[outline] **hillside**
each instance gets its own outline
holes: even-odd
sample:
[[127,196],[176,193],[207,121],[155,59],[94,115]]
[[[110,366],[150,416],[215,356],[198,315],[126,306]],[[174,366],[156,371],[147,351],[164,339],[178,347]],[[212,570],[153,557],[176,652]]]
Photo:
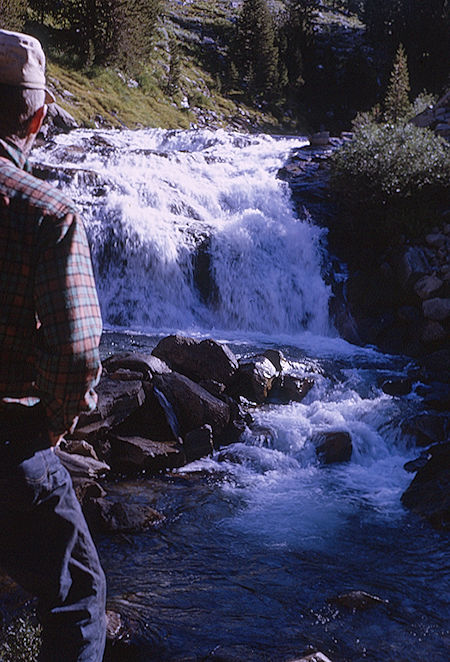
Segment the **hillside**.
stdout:
[[[40,25],[31,24],[29,29],[43,40],[48,54],[48,81],[55,94],[59,105],[71,114],[80,125],[91,127],[125,127],[133,128],[146,126],[167,128],[212,127],[227,127],[246,130],[308,133],[312,128],[317,115],[316,128],[330,116],[327,99],[320,97],[319,102],[303,106],[301,100],[277,105],[276,117],[266,102],[257,102],[242,89],[225,89],[224,81],[229,60],[229,46],[242,2],[238,0],[163,0],[163,15],[158,19],[151,62],[134,78],[124,75],[119,69],[112,67],[93,67],[86,70],[74,67],[64,53],[62,46]],[[333,66],[333,78],[336,78],[335,65],[338,69],[356,43],[360,42],[364,27],[355,16],[323,5],[315,15],[315,29],[318,46],[318,58],[326,58],[332,42]],[[179,90],[170,96],[167,90],[170,67],[170,46],[174,37],[178,45],[179,69]],[[275,13],[282,11],[285,2],[272,2],[271,7]],[[330,87],[328,80],[321,74],[317,81],[319,93],[322,85]],[[312,98],[318,97],[312,88]]]
[[[227,94],[222,92],[219,71],[226,57],[225,37],[231,31],[240,3],[223,0],[201,1],[165,0],[165,15],[159,19],[154,42],[154,54],[151,62],[136,79],[125,76],[120,70],[110,67],[97,67],[84,71],[71,67],[56,49],[50,49],[48,64],[49,85],[55,93],[59,105],[73,116],[79,124],[90,127],[136,127],[187,128],[195,126],[228,127],[264,130],[278,130],[282,124],[269,113],[245,103],[239,91]],[[167,94],[170,53],[170,37],[174,35],[179,43],[180,73],[179,91],[172,96]]]

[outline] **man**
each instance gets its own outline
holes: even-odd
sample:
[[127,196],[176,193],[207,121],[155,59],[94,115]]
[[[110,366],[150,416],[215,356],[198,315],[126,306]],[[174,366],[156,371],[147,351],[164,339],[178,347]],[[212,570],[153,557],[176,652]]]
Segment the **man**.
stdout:
[[58,190],[32,176],[26,159],[53,98],[45,86],[45,58],[39,41],[28,35],[0,30],[0,566],[38,599],[38,613],[42,626],[41,662],[100,662],[103,657],[105,638],[105,580],[95,548],[68,475],[53,450],[63,434],[75,426],[79,412],[95,408],[96,396],[93,390],[100,373],[98,348],[101,331],[101,321],[89,250],[83,225],[72,203]]

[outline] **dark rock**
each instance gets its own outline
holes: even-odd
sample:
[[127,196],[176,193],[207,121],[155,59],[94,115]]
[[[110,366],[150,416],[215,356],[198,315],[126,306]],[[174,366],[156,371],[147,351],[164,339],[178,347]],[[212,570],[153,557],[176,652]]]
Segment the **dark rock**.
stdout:
[[129,436],[138,436],[158,441],[176,441],[180,435],[178,422],[174,410],[153,383],[144,383],[145,401],[143,405],[134,411],[119,425],[115,427],[114,432],[120,435]]
[[314,379],[294,374],[285,374],[277,378],[270,393],[270,400],[276,402],[283,403],[287,403],[292,401],[301,402],[314,385]]
[[136,533],[147,529],[161,523],[165,517],[147,505],[139,504],[116,502],[111,501],[105,498],[100,498],[91,500],[85,505],[84,512],[89,525],[96,531],[108,533]]
[[63,451],[67,453],[75,454],[93,458],[93,459],[98,460],[98,457],[93,446],[84,440],[68,439],[62,439],[59,444],[59,448]]
[[113,373],[108,373],[109,378],[113,380],[124,381],[133,381],[142,380],[148,376],[141,372],[129,370],[124,368],[120,368]]
[[194,381],[211,380],[228,384],[238,367],[238,363],[236,358],[229,348],[210,339],[200,341],[196,339],[177,335],[173,335],[162,339],[151,353],[167,362],[172,369],[188,377]]
[[272,387],[274,381],[277,375],[277,370],[271,361],[264,356],[257,356],[246,359],[241,359],[232,385],[230,389],[231,395],[241,395],[253,402],[260,404],[265,401]]
[[222,399],[225,392],[226,388],[225,384],[218,382],[214,380],[204,380],[200,382],[199,381],[199,385],[206,390],[212,395],[220,399]]
[[431,454],[427,452],[424,452],[417,458],[404,464],[404,468],[407,472],[412,473],[416,473],[418,470],[423,468],[431,457]]
[[211,425],[206,424],[202,427],[187,433],[184,438],[183,447],[187,462],[191,462],[212,454],[213,452],[213,435]]
[[108,418],[113,420],[114,426],[124,420],[133,411],[142,405],[145,399],[144,389],[141,381],[130,381],[122,382],[104,377],[96,388],[98,399],[97,409],[103,420]]
[[420,326],[420,339],[423,344],[431,346],[435,344],[441,343],[448,336],[444,328],[440,322],[433,320],[427,320]]
[[418,395],[422,396],[424,403],[427,407],[438,411],[447,412],[450,410],[450,383],[432,382],[431,383],[417,387],[416,391]]
[[281,351],[273,349],[269,349],[264,351],[263,356],[267,358],[274,366],[277,372],[281,372],[288,367],[288,362]]
[[413,512],[425,519],[434,527],[439,529],[450,530],[450,442],[434,446],[430,449],[431,457],[423,468],[419,469],[414,479],[401,498],[402,503]]
[[316,448],[316,454],[323,463],[327,464],[341,462],[345,462],[351,459],[352,451],[352,442],[350,434],[344,431],[334,431],[332,432],[320,432],[313,437],[312,441]]
[[56,103],[52,103],[54,104],[49,104],[47,113],[48,117],[48,121],[57,129],[59,129],[65,132],[68,132],[79,127],[76,121],[73,116]]
[[124,352],[125,353],[116,354],[104,360],[102,364],[105,370],[109,373],[114,373],[121,369],[133,371],[140,373],[144,376],[152,376],[155,374],[161,374],[170,372],[170,369],[165,362],[151,354],[130,353]]
[[230,409],[228,404],[215,397],[196,383],[183,375],[174,372],[169,374],[155,376],[154,380],[157,387],[164,395],[172,406],[180,426],[180,433],[183,437],[189,432],[208,424],[212,427],[214,437],[219,439],[230,421]]
[[426,275],[431,272],[430,265],[423,250],[417,246],[409,246],[401,255],[397,264],[397,272],[399,281],[403,288],[406,288],[416,283],[418,279]]
[[450,417],[446,414],[437,414],[423,413],[406,420],[402,424],[402,430],[407,433],[413,435],[418,446],[428,446],[434,443],[441,443],[449,440],[450,436]]
[[111,460],[114,470],[120,473],[138,473],[142,471],[153,473],[157,473],[165,470],[179,467],[185,465],[186,459],[182,447],[178,442],[170,441],[155,441],[145,438],[135,436],[130,437],[111,435],[110,439],[112,456]]
[[422,307],[424,316],[429,319],[437,321],[443,321],[450,318],[450,298],[441,298],[437,297],[435,298],[429,299],[423,302]]
[[450,349],[441,349],[420,358],[420,364],[427,370],[432,373],[442,373],[450,380]]
[[412,389],[412,384],[411,379],[407,378],[401,378],[397,379],[389,379],[384,381],[381,386],[383,392],[389,395],[395,396],[399,396],[406,395],[410,393]]
[[112,606],[108,605],[106,612],[107,625],[106,634],[106,645],[103,662],[139,662],[142,658],[142,652],[138,635],[139,629],[135,614],[130,615],[117,611],[121,608],[124,612],[118,598],[117,603],[113,602]]
[[442,280],[438,278],[434,275],[428,275],[430,276],[425,276],[417,281],[414,287],[414,290],[418,296],[422,299],[429,299],[431,296],[439,291],[443,284]]
[[91,499],[96,499],[106,497],[106,492],[100,484],[96,481],[79,477],[73,477],[72,480],[73,486],[77,497],[82,506]]
[[104,462],[88,457],[71,453],[66,453],[56,446],[55,453],[63,465],[69,472],[73,476],[84,478],[98,478],[110,471],[109,465]]
[[377,596],[373,595],[361,590],[356,590],[341,594],[328,600],[329,602],[338,606],[353,610],[364,610],[379,605],[384,605],[388,604],[388,601],[382,599]]

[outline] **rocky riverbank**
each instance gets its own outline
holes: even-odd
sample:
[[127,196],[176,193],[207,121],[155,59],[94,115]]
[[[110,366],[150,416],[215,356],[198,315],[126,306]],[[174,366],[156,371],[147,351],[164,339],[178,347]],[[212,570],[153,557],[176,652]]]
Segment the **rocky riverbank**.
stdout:
[[[296,151],[280,174],[290,185],[299,215],[310,213],[315,222],[329,229],[329,248],[332,266],[329,271],[329,279],[334,295],[330,303],[330,312],[340,335],[355,344],[371,344],[388,353],[410,355],[417,364],[405,380],[383,383],[383,391],[400,397],[415,391],[423,400],[423,413],[414,419],[402,423],[404,434],[412,434],[416,444],[425,448],[417,462],[409,464],[406,469],[417,473],[412,484],[402,497],[404,505],[428,520],[433,526],[446,529],[450,528],[450,385],[450,257],[450,209],[443,214],[441,222],[415,242],[408,240],[387,249],[375,260],[356,268],[344,263],[340,251],[343,242],[334,242],[336,226],[339,221],[338,207],[330,186],[330,156],[343,141],[351,138],[351,134],[344,134],[339,138],[329,138],[325,131],[308,145]],[[346,256],[359,250],[352,243],[352,237],[347,237],[345,249]],[[339,279],[333,276],[338,271]]]

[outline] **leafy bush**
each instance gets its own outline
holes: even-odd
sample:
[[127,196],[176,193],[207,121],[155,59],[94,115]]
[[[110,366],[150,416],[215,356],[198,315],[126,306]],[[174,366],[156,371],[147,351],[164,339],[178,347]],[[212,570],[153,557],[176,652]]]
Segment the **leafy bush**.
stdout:
[[338,201],[345,210],[343,223],[354,232],[354,242],[360,241],[372,250],[383,250],[387,244],[402,234],[410,237],[419,235],[431,225],[435,225],[447,201],[450,187],[450,147],[446,141],[429,130],[402,123],[389,123],[379,124],[365,117],[356,126],[353,140],[343,145],[332,157],[332,185],[338,196]]
[[449,144],[429,130],[416,127],[410,124],[377,124],[368,122],[359,126],[352,141],[345,144],[333,157],[334,183],[343,193],[356,198],[376,203],[385,204],[392,198],[405,198],[413,196],[426,187],[448,187],[450,180],[450,155]]

